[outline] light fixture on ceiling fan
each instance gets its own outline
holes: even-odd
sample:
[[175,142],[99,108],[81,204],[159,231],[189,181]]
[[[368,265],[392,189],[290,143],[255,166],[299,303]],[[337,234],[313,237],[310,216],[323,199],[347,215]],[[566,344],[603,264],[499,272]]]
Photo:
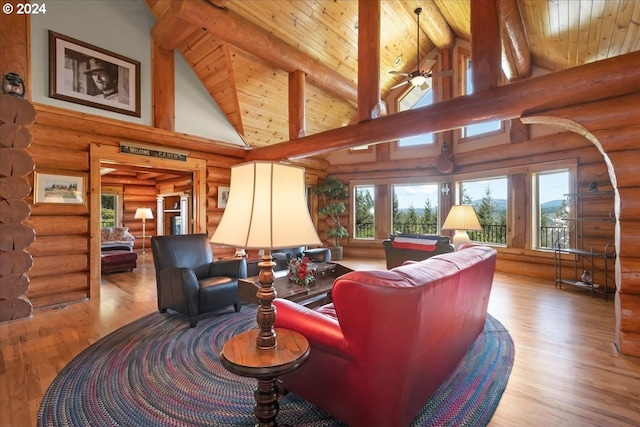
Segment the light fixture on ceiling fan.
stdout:
[[417,29],[417,42],[416,65],[416,70],[410,73],[407,73],[395,71],[390,71],[390,74],[402,75],[408,77],[408,79],[391,87],[390,89],[394,89],[409,83],[415,87],[420,87],[424,90],[427,88],[426,83],[428,78],[433,77],[441,77],[454,75],[452,70],[436,73],[421,71],[420,68],[420,34],[419,21],[420,15],[423,9],[421,7],[417,7],[414,11],[417,17],[416,19]]

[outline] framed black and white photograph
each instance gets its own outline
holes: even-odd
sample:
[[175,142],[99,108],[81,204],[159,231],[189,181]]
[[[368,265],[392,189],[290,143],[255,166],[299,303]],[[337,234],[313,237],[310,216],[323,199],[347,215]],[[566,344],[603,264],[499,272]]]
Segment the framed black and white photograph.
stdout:
[[86,174],[66,174],[44,173],[36,171],[34,175],[34,204],[45,203],[68,204],[86,204],[86,199],[85,195],[86,189]]
[[140,62],[49,30],[49,97],[138,117],[141,117],[140,88]]
[[226,208],[229,196],[230,187],[223,186],[219,186],[218,189],[218,208]]

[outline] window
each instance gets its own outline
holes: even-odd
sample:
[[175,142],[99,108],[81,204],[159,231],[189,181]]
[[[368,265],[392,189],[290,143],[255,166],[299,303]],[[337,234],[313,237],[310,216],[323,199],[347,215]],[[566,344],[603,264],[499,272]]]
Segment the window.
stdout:
[[373,185],[357,185],[354,187],[355,195],[355,229],[353,234],[356,239],[374,239],[375,235],[375,193]]
[[392,186],[393,201],[392,212],[392,220],[391,229],[393,234],[405,233],[420,234],[438,234],[438,199],[439,193],[437,184],[397,184]]
[[566,195],[569,191],[569,186],[570,174],[568,170],[547,172],[534,174],[534,192],[537,202],[537,229],[533,233],[538,235],[537,242],[537,248],[552,249],[558,247],[565,248],[569,247],[569,229],[565,220],[569,215],[569,209],[567,204]]
[[101,227],[106,228],[114,226],[122,226],[123,198],[123,191],[122,187],[114,186],[104,186],[101,190]]
[[[404,111],[433,104],[433,91],[431,87],[427,86],[424,89],[417,85],[410,90],[400,99],[398,107],[399,111]],[[436,141],[433,133],[427,133],[425,134],[419,135],[398,140],[398,147],[408,147],[426,144],[432,144]]]
[[117,194],[107,194],[103,193],[101,196],[101,227],[104,228],[112,227],[119,224],[118,211],[117,207],[118,205],[118,199]]
[[[487,122],[470,125],[463,128],[463,133],[462,137],[465,138],[473,137],[491,132],[500,131],[502,128],[502,121],[490,121],[492,122]],[[473,85],[471,71],[471,60],[468,56],[464,56],[464,63],[466,71],[464,76],[465,82],[463,95],[468,95],[473,93]]]
[[461,204],[468,204],[473,206],[478,217],[482,230],[478,231],[469,231],[468,233],[472,241],[485,243],[506,245],[507,197],[507,177],[497,177],[488,179],[472,181],[467,181],[461,182],[459,186]]

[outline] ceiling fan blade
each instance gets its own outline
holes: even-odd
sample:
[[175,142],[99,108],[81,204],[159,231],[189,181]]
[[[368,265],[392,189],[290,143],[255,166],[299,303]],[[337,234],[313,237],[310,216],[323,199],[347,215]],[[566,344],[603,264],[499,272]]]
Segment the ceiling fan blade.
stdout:
[[407,76],[409,76],[409,74],[407,73],[396,71],[391,71],[388,73],[393,74]]
[[454,70],[448,70],[446,71],[439,72],[427,73],[426,72],[425,77],[442,77],[453,76],[454,74]]
[[397,88],[406,84],[410,83],[410,81],[404,81],[391,87],[388,89],[391,90]]

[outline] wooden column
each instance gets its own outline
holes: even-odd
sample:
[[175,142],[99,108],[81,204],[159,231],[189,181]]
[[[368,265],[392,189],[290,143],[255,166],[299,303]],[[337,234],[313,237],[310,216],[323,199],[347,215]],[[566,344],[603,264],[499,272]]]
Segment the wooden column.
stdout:
[[289,74],[289,139],[297,139],[306,135],[306,114],[305,105],[306,100],[305,81],[305,76],[304,72],[298,70]]
[[12,1],[2,3],[12,4],[14,12],[9,14],[0,13],[0,38],[2,41],[2,49],[0,49],[0,78],[9,72],[13,72],[19,74],[25,82],[26,89],[25,99],[31,99],[30,92],[31,74],[29,60],[29,51],[28,47],[29,41],[29,15],[23,14],[19,15],[15,12],[18,1],[10,0]]
[[359,0],[358,11],[358,120],[363,121],[377,118],[387,113],[386,108],[380,97],[380,12],[381,8],[380,0]]
[[478,93],[498,87],[502,75],[501,68],[501,48],[499,14],[498,0],[486,0],[484,1],[471,1],[471,53],[473,92]]
[[36,113],[31,103],[24,99],[8,95],[0,95],[0,270],[0,321],[7,321],[31,316],[34,308],[26,295],[29,289],[30,281],[27,274],[33,265],[33,258],[26,250],[35,240],[35,232],[29,225],[22,223],[30,216],[31,208],[26,199],[31,192],[28,176],[33,172],[34,162],[27,150],[33,138],[27,127],[35,121]]
[[152,52],[153,106],[153,123],[154,127],[171,131],[175,131],[175,63],[173,50],[165,50],[155,43],[153,43]]

